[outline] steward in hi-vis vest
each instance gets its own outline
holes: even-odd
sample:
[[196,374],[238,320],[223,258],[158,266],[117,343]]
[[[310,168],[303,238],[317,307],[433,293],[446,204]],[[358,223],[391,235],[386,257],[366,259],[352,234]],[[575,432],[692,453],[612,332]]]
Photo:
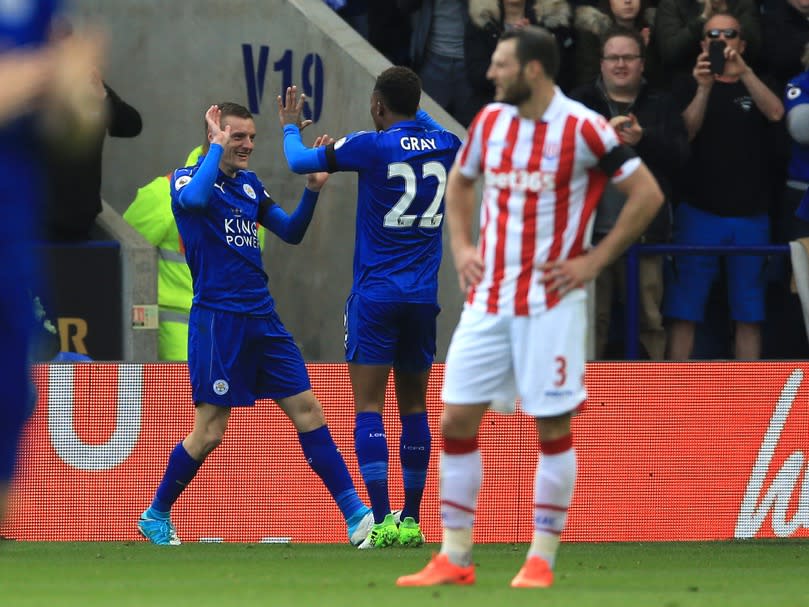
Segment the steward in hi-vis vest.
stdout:
[[[158,283],[159,331],[158,358],[163,361],[187,361],[188,322],[193,292],[191,275],[186,262],[184,248],[172,213],[169,182],[172,172],[155,179],[138,190],[136,197],[122,217],[148,241],[158,249]],[[193,166],[204,151],[201,146],[194,149],[187,158],[186,166]],[[264,230],[260,229],[258,234],[260,247],[264,244]]]

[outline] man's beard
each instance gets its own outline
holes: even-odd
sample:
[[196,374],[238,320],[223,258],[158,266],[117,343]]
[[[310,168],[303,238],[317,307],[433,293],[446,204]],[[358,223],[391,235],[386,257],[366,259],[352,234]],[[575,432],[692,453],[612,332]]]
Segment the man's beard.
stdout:
[[524,102],[528,101],[531,97],[532,92],[531,89],[521,74],[520,74],[519,78],[504,89],[500,101],[504,103],[517,106]]

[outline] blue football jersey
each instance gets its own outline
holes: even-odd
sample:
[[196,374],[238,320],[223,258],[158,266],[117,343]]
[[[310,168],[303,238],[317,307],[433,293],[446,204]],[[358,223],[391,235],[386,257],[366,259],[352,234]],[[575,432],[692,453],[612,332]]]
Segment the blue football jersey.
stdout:
[[326,150],[330,171],[354,171],[358,173],[358,192],[352,290],[370,299],[381,301],[437,302],[438,280],[437,276],[442,256],[442,232],[445,188],[448,174],[461,143],[457,136],[446,130],[434,130],[418,120],[400,122],[385,131],[352,133],[336,142]]
[[193,303],[212,309],[252,315],[267,315],[273,310],[274,304],[268,288],[268,277],[263,268],[258,232],[259,204],[274,204],[258,177],[251,171],[240,171],[232,179],[219,170],[206,207],[202,210],[186,209],[178,201],[180,190],[188,185],[204,159],[203,155],[194,166],[176,170],[171,180],[172,208],[184,247],[193,282]]

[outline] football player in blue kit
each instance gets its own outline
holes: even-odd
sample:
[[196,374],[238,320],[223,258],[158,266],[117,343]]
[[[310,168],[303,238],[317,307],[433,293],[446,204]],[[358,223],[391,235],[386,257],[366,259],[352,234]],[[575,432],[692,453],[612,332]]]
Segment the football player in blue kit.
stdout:
[[195,410],[194,429],[172,451],[163,477],[150,507],[141,515],[137,528],[154,544],[173,545],[181,543],[169,515],[171,507],[195,475],[205,458],[222,442],[232,407],[251,406],[259,398],[273,398],[296,427],[304,456],[330,492],[346,520],[350,542],[357,546],[369,534],[372,523],[372,511],[361,502],[343,459],[326,426],[322,408],[313,393],[302,355],[275,311],[263,268],[257,231],[259,223],[288,243],[300,243],[312,218],[318,195],[329,175],[321,172],[308,176],[305,190],[297,207],[290,215],[273,201],[256,175],[247,169],[256,133],[253,117],[245,107],[231,102],[211,106],[205,114],[210,149],[194,166],[175,170],[171,182],[172,209],[186,250],[186,257],[192,276],[194,293],[189,326],[188,363]]
[[10,486],[17,462],[19,444],[23,428],[34,407],[34,392],[30,381],[29,350],[34,321],[32,287],[37,274],[31,244],[31,236],[38,208],[43,202],[44,169],[36,134],[58,137],[58,143],[68,149],[81,143],[85,134],[100,127],[100,122],[92,114],[102,108],[88,96],[91,70],[100,62],[104,41],[99,34],[78,33],[69,40],[49,41],[50,28],[62,4],[57,0],[19,0],[15,2],[0,2],[0,80],[3,84],[0,94],[0,183],[0,283],[2,287],[0,294],[0,382],[3,392],[0,402],[0,523],[5,516]]
[[[436,351],[436,318],[438,314],[438,272],[442,255],[442,224],[447,176],[461,142],[457,136],[444,129],[420,108],[421,80],[410,68],[390,67],[377,77],[369,107],[376,131],[355,132],[335,142],[308,148],[303,144],[298,126],[305,97],[298,98],[295,86],[287,90],[285,99],[278,98],[279,117],[284,130],[284,150],[290,169],[297,173],[349,171],[359,174],[352,289],[345,307],[345,346],[355,405],[355,450],[374,514],[374,528],[359,548],[384,547],[397,543],[416,547],[425,541],[419,525],[419,512],[430,457],[431,439],[426,410],[428,376]],[[388,490],[388,447],[382,416],[386,386],[392,367],[402,430],[399,446],[405,497],[402,512],[392,513]]]

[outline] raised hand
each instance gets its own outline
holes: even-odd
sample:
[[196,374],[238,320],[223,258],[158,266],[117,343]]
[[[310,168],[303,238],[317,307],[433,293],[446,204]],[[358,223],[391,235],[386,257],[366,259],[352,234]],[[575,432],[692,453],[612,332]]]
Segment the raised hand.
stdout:
[[715,80],[714,75],[711,70],[709,56],[707,52],[702,52],[698,57],[692,73],[699,87],[711,89]]
[[[329,172],[318,172],[316,173],[307,174],[307,179],[306,188],[314,192],[319,192],[325,184],[329,177]],[[315,148],[327,145],[334,142],[333,138],[326,134],[323,134],[315,139],[313,146]]]
[[699,0],[704,4],[702,14],[703,18],[707,20],[717,13],[724,13],[728,12],[728,9],[726,0]]
[[54,116],[66,114],[67,118],[71,119],[71,128],[75,130],[74,134],[81,135],[101,129],[105,120],[103,96],[98,95],[98,89],[91,76],[104,62],[104,55],[107,43],[107,37],[101,30],[89,29],[54,42],[53,47],[53,74],[48,93],[48,100],[50,107],[58,110]]
[[215,143],[224,147],[229,141],[231,132],[231,128],[228,124],[223,131],[221,127],[221,109],[216,105],[212,105],[206,112],[205,117],[211,139],[211,143]]
[[646,47],[649,45],[650,37],[650,29],[649,27],[645,27],[640,30],[640,33]]
[[732,77],[741,76],[750,69],[739,52],[727,46],[724,50],[726,61],[725,75]]
[[296,125],[301,131],[313,122],[310,120],[301,120],[303,105],[305,101],[305,95],[301,94],[300,98],[297,98],[297,87],[293,85],[287,88],[284,100],[280,94],[277,99],[279,110],[279,119],[282,126],[291,125]]

